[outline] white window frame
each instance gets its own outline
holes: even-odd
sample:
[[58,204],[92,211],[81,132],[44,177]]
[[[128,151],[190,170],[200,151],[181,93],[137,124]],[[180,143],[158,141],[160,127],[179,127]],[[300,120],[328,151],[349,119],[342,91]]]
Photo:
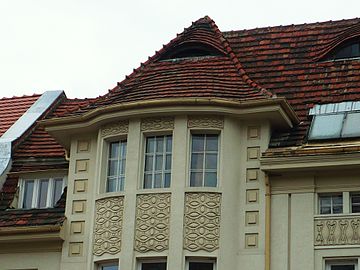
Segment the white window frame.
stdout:
[[[189,150],[190,158],[189,156],[188,182],[188,186],[193,188],[194,187],[213,188],[217,188],[219,187],[220,177],[220,162],[221,140],[221,133],[217,131],[207,132],[209,131],[196,130],[192,130],[190,133],[190,141]],[[207,170],[205,166],[206,159],[205,156],[206,151],[205,148],[205,142],[204,145],[204,156],[202,169],[198,171],[203,173],[202,181],[202,185],[200,186],[191,186],[191,174],[192,172],[196,172],[196,170],[193,171],[191,167],[192,161],[192,156],[193,152],[192,150],[193,136],[196,135],[205,135],[203,136],[212,135],[216,135],[217,137],[218,144],[217,155],[216,182],[216,186],[215,187],[209,186],[205,186],[205,176],[206,172],[215,172],[215,170],[213,169]]]
[[[360,192],[350,192],[349,199],[349,203],[350,213],[360,214],[360,212],[353,212],[352,209],[353,204],[352,202],[352,198],[354,195],[359,196],[360,196]],[[356,203],[359,204],[360,204],[360,203]]]
[[167,268],[167,258],[162,257],[160,258],[156,258],[142,259],[138,259],[137,266],[136,270],[142,270],[142,267],[143,263],[166,263],[166,270]]
[[[46,207],[43,208],[50,208],[55,206],[56,202],[52,204],[54,197],[55,180],[60,179],[62,179],[62,193],[67,184],[67,180],[65,176],[60,176],[58,177],[48,177],[30,178],[26,178],[20,179],[19,183],[20,193],[19,199],[18,208],[25,209],[39,209],[41,208],[37,207],[39,200],[40,193],[39,192],[40,184],[41,180],[49,180],[48,186],[47,193]],[[25,183],[28,181],[34,181],[33,195],[32,199],[31,208],[24,208],[23,206],[25,191]]]
[[[330,192],[328,193],[318,193],[318,214],[321,215],[340,215],[345,213],[345,209],[344,194],[343,192]],[[342,201],[342,211],[343,212],[334,214],[333,211],[333,201],[331,198],[330,205],[331,213],[327,214],[322,214],[321,211],[321,204],[320,202],[321,198],[333,196],[338,196],[336,195],[341,195]]]
[[[107,149],[106,154],[106,162],[105,179],[106,177],[105,186],[105,193],[116,192],[123,192],[125,187],[126,175],[127,154],[128,150],[127,139],[126,137],[124,138],[120,138],[113,140],[111,140],[107,141],[106,145]],[[109,167],[110,153],[111,149],[110,148],[112,143],[120,143],[125,141],[126,143],[125,162],[125,167],[124,172],[123,174],[119,174],[118,177],[122,177],[124,178],[124,182],[122,184],[123,188],[121,190],[121,183],[119,186],[119,182],[116,182],[116,187],[114,191],[108,191],[108,187],[109,177],[108,173],[109,171]],[[118,151],[121,151],[121,147],[120,150]]]
[[99,270],[103,270],[103,267],[108,266],[117,266],[118,270],[120,269],[119,267],[119,263],[114,261],[110,261],[112,262],[101,263],[97,263],[97,268],[95,269]]
[[[165,188],[170,188],[171,186],[172,179],[173,157],[173,147],[174,145],[173,134],[171,133],[168,134],[146,135],[145,138],[144,144],[143,165],[142,190],[143,189]],[[163,141],[163,145],[164,149],[162,156],[163,156],[162,163],[162,169],[160,170],[156,170],[155,168],[156,150],[152,153],[153,155],[153,159],[152,170],[150,171],[145,171],[146,165],[146,158],[147,154],[148,154],[146,150],[147,146],[147,142],[148,138],[154,138],[163,137],[164,139],[168,136],[171,136],[171,152],[167,152],[166,145],[166,140]],[[145,187],[145,178],[146,172],[151,172],[152,178],[152,182],[151,187]],[[161,187],[155,187],[155,172],[157,173],[161,173],[162,175],[162,183]],[[166,155],[167,155],[170,154],[171,156],[171,162],[170,169],[165,169],[166,161]],[[170,183],[169,187],[165,187],[165,174],[167,174],[170,173]],[[156,145],[153,146],[156,148]]]
[[325,263],[325,270],[331,270],[332,265],[333,266],[340,265],[353,265],[356,267],[353,269],[358,270],[358,259],[354,259],[348,258],[350,259],[332,260],[326,260]]
[[194,257],[190,257],[186,259],[186,270],[190,270],[190,262],[201,263],[213,263],[213,269],[211,270],[216,270],[217,268],[216,262],[216,258],[206,258],[202,257],[198,258]]

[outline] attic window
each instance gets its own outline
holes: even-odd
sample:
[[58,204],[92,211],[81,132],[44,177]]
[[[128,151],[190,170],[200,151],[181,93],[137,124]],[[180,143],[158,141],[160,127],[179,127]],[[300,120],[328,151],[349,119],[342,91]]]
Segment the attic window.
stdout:
[[337,139],[343,138],[347,138],[360,137],[360,101],[354,102],[347,102],[331,104],[316,105],[315,107],[311,109],[309,114],[314,116],[312,120],[309,136],[309,140]]
[[186,58],[200,57],[213,56],[219,56],[224,55],[219,50],[209,45],[202,43],[184,43],[182,44],[177,46],[165,53],[160,59],[161,60],[168,60]]
[[339,46],[332,51],[325,58],[325,60],[336,60],[343,59],[356,58],[360,57],[360,37],[355,38],[357,39],[352,39]]

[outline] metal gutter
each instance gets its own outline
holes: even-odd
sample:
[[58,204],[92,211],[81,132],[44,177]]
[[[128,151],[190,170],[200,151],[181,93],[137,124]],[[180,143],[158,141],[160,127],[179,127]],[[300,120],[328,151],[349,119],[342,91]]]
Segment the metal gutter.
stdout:
[[11,153],[12,143],[17,139],[21,137],[46,111],[58,98],[63,92],[62,90],[58,90],[54,91],[48,91],[44,92],[32,106],[0,137],[0,190],[6,178],[6,173],[10,170],[11,158]]

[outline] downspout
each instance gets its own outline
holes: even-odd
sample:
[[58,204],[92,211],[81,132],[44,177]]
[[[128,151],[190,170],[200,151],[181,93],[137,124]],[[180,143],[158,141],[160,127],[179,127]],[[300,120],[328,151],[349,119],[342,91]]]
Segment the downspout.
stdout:
[[11,159],[12,143],[23,135],[46,111],[58,98],[64,91],[47,91],[42,94],[30,108],[0,137],[0,191],[3,185],[6,180],[7,174],[11,167]]
[[266,172],[265,174],[265,224],[265,270],[270,270],[271,256],[270,252],[271,250],[271,187],[268,174]]

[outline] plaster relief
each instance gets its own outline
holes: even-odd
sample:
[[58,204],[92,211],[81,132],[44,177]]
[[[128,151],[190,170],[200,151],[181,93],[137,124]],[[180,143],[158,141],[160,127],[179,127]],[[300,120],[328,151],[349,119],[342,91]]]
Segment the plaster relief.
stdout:
[[360,245],[360,236],[359,238],[360,230],[360,217],[337,217],[335,218],[316,218],[314,223],[315,239],[315,246],[320,246],[343,245]]
[[224,125],[224,121],[222,117],[202,116],[193,116],[188,118],[188,128],[212,128],[223,129]]
[[167,250],[169,245],[169,229],[170,215],[171,195],[168,193],[162,193],[160,194],[145,194],[137,196],[136,223],[135,246],[135,250],[142,253],[150,251],[160,251]]
[[185,203],[184,248],[190,251],[197,251],[202,250],[211,252],[219,248],[220,217],[221,201],[221,194],[215,193],[186,193],[185,198]]
[[170,129],[174,129],[174,118],[170,117],[163,117],[161,118],[146,118],[141,120],[141,131],[153,131]]
[[95,219],[94,238],[94,242],[93,251],[94,255],[100,256],[106,253],[109,254],[118,254],[121,250],[122,225],[124,202],[124,197],[112,197],[110,198],[106,198],[96,201],[96,214]]
[[101,136],[105,137],[105,136],[122,134],[127,133],[128,133],[128,125],[129,125],[128,121],[120,121],[115,123],[114,123],[103,126],[101,130]]

